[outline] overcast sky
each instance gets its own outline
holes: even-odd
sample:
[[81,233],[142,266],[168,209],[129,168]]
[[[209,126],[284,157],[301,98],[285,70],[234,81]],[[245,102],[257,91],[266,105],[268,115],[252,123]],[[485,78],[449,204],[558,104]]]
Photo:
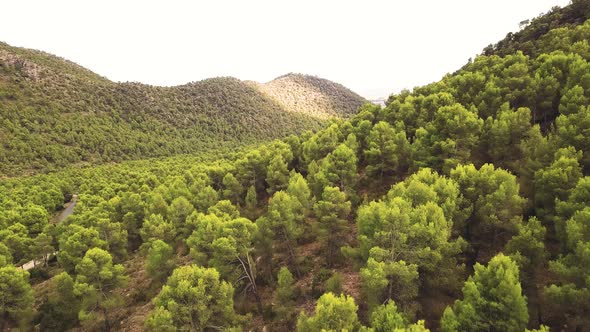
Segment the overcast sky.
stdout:
[[217,76],[233,76],[241,79],[265,82],[289,72],[312,74],[341,83],[368,98],[383,97],[393,92],[438,80],[446,73],[455,71],[486,46],[499,40],[511,31],[517,31],[519,21],[534,17],[556,5],[565,6],[570,0],[406,0],[361,0],[357,1],[335,0],[267,0],[152,1],[104,0],[97,1],[31,0],[6,0],[1,3],[0,40],[12,45],[43,50],[64,57],[114,81],[136,81],[157,85],[177,85]]

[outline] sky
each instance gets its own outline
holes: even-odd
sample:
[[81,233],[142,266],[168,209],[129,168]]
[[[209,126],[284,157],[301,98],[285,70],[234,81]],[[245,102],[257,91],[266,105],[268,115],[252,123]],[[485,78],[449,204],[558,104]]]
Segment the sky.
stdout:
[[133,81],[156,85],[171,86],[218,76],[232,76],[244,80],[266,82],[289,72],[309,74],[336,81],[369,99],[385,97],[392,93],[437,81],[447,73],[457,70],[486,46],[500,40],[509,32],[518,31],[520,22],[548,11],[554,6],[566,6],[570,0],[356,0],[211,0],[207,1],[171,0],[162,1],[108,0],[95,1],[65,0],[6,0],[1,3],[0,40],[15,46],[39,49],[68,59],[114,81]]

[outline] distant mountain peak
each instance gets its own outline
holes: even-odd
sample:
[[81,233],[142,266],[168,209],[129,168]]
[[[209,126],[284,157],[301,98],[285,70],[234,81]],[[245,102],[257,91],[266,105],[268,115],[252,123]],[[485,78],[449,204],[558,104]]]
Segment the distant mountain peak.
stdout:
[[248,82],[289,110],[310,115],[324,119],[337,116],[348,117],[354,115],[360,106],[367,102],[365,99],[342,85],[316,76],[296,73],[289,73],[278,77],[266,83]]

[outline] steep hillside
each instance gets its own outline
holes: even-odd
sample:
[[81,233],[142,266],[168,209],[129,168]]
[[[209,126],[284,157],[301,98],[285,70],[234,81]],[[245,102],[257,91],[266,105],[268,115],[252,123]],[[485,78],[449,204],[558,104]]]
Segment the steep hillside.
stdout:
[[[570,5],[562,8],[556,6],[546,13],[530,20],[526,27],[515,33],[508,33],[504,39],[496,43],[485,48],[483,54],[487,56],[494,55],[505,56],[520,51],[527,55],[539,56],[537,55],[547,52],[546,46],[552,44],[538,40],[549,32],[553,30],[553,34],[557,33],[558,29],[570,29],[582,24],[588,19],[590,19],[590,1],[586,0],[572,0]],[[573,46],[576,42],[585,40],[581,38],[576,38],[573,40],[554,41],[560,44]]]
[[308,75],[290,73],[263,84],[253,82],[249,82],[254,86],[264,93],[271,97],[286,108],[300,113],[313,115],[324,119],[336,116],[342,116],[349,117],[355,114],[358,109],[366,100],[343,86],[337,83],[324,79]]
[[[297,108],[270,97],[249,84],[233,78],[216,78],[174,87],[159,87],[136,83],[114,83],[66,60],[38,51],[16,48],[0,42],[0,137],[3,143],[0,147],[0,175],[12,175],[24,172],[55,169],[73,163],[95,163],[190,153],[208,150],[229,148],[268,140],[319,128],[328,117],[350,115],[364,100],[341,86],[322,81],[333,88],[298,94],[298,98],[311,108]],[[321,108],[328,108],[323,114]]]
[[[572,36],[590,36],[590,19],[581,24],[552,30],[540,37],[528,56],[520,50],[505,56],[483,55],[435,83],[391,96],[385,107],[366,104],[349,120],[335,122],[315,133],[289,137],[228,154],[179,156],[72,169],[0,181],[0,298],[12,307],[0,307],[0,331],[5,327],[49,331],[79,330],[132,331],[219,330],[242,331],[538,331],[590,331],[590,54]],[[72,216],[54,225],[52,217],[74,193],[79,195]],[[579,12],[580,20],[590,12]]]

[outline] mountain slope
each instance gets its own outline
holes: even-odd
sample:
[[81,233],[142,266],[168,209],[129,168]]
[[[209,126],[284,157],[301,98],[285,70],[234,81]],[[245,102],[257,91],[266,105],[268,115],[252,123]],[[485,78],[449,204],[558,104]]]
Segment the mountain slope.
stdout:
[[[567,6],[562,8],[558,7],[554,7],[550,11],[531,20],[529,24],[523,29],[515,33],[508,33],[504,39],[493,45],[490,45],[484,49],[483,55],[489,56],[494,55],[505,56],[513,53],[521,50],[524,54],[537,56],[543,53],[548,53],[548,48],[555,44],[540,41],[539,39],[549,33],[557,34],[561,31],[575,30],[574,27],[581,25],[588,19],[590,19],[590,1],[586,0],[574,0]],[[564,40],[557,42],[557,44],[566,45],[572,45],[579,41],[584,40],[580,35],[572,40]]]
[[[115,83],[69,61],[38,51],[12,47],[0,42],[0,137],[4,143],[0,147],[0,175],[13,175],[23,172],[52,169],[79,162],[94,163],[198,152],[213,149],[229,148],[268,140],[319,128],[326,118],[338,116],[348,116],[365,101],[342,86],[330,82],[331,88],[312,95],[299,94],[298,98],[305,101],[309,108],[297,108],[270,97],[251,84],[230,77],[209,79],[174,87],[159,87],[136,83]],[[330,109],[322,111],[328,105],[324,100],[330,100]]]
[[275,100],[286,108],[300,113],[313,115],[322,118],[328,118],[336,116],[344,116],[348,117],[354,115],[359,107],[366,102],[363,98],[339,84],[328,80],[308,75],[290,73],[277,78],[269,82],[262,84],[254,82],[248,82]]
[[[391,96],[386,107],[367,105],[349,121],[338,121],[312,135],[294,136],[216,159],[209,156],[178,156],[164,160],[136,161],[0,181],[0,263],[18,265],[59,251],[57,259],[36,267],[30,277],[15,266],[2,268],[12,280],[6,299],[27,293],[28,282],[34,286],[36,298],[20,296],[21,311],[8,317],[8,327],[38,325],[40,330],[98,330],[110,320],[117,330],[190,329],[186,313],[207,319],[211,326],[257,331],[328,330],[392,330],[391,325],[407,330],[500,331],[590,331],[590,139],[590,52],[572,46],[572,36],[590,33],[590,20],[580,26],[553,30],[545,36],[560,40],[537,57],[519,52],[505,56],[479,56],[459,71],[435,83]],[[114,272],[128,274],[130,282],[104,292],[105,311],[92,316],[78,314],[96,307],[73,294],[74,285],[89,279],[93,257],[102,257],[108,272],[113,268],[111,262],[124,264]],[[73,215],[56,226],[47,226],[50,217],[73,192],[80,196]],[[194,289],[205,284],[204,296],[186,296],[186,288]],[[247,318],[218,320],[235,311]],[[228,292],[216,291],[220,282]],[[201,267],[209,268],[204,279]],[[221,293],[225,304],[218,305]]]

